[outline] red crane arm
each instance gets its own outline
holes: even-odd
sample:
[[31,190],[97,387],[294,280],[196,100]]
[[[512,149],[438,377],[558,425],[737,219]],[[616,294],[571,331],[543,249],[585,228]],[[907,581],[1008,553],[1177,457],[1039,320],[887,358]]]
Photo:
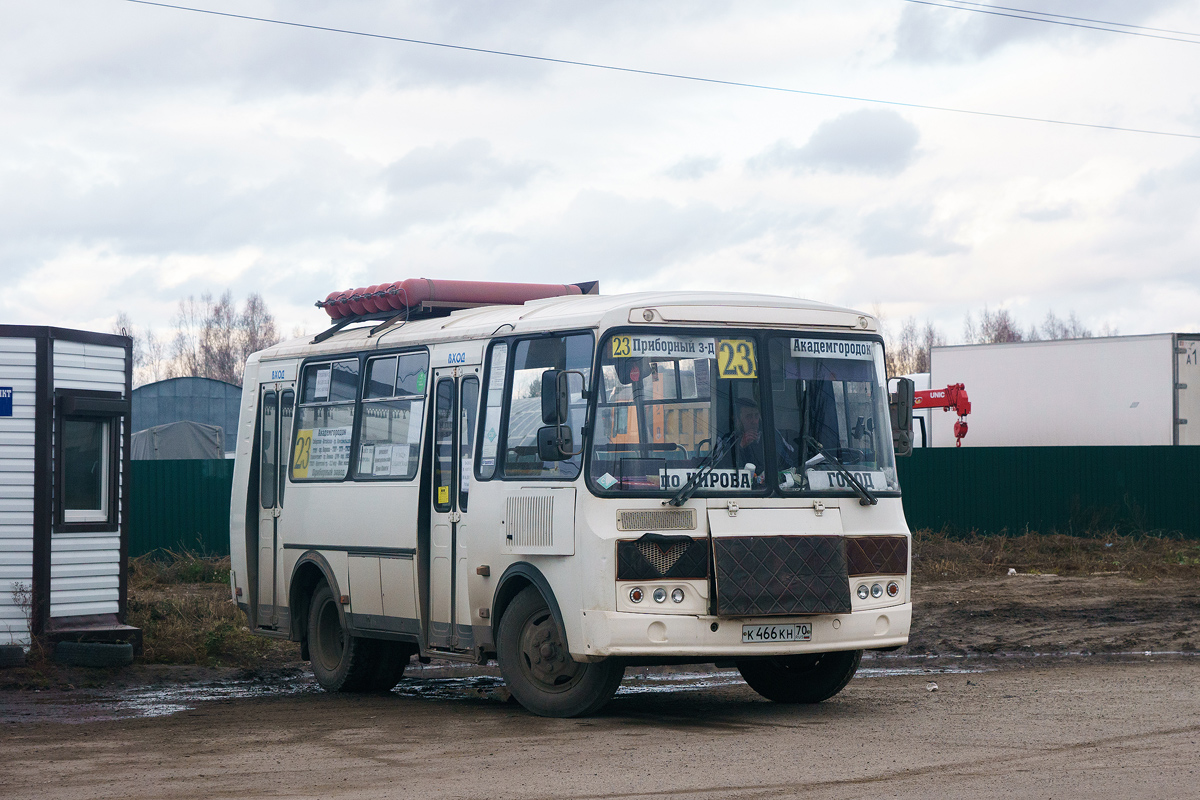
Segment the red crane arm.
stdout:
[[967,424],[963,418],[971,412],[971,405],[964,384],[949,385],[944,389],[939,389],[914,392],[913,410],[929,408],[942,408],[948,411],[952,409],[960,416],[953,427],[956,438],[956,446],[961,446],[961,441],[967,432]]

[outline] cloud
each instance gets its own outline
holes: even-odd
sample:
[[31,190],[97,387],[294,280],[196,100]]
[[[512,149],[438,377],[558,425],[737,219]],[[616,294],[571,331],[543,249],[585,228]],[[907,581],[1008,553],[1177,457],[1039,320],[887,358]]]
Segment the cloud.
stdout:
[[713,172],[719,167],[720,159],[716,157],[693,156],[680,160],[666,170],[665,174],[672,179],[684,181],[693,181],[698,180]]
[[501,274],[513,270],[532,271],[542,276],[567,275],[572,280],[599,279],[603,282],[635,280],[669,267],[703,258],[754,239],[770,229],[771,220],[740,209],[724,210],[706,201],[678,204],[659,199],[636,199],[604,191],[586,190],[579,193],[557,217],[522,226],[495,254]]
[[868,257],[898,256],[920,254],[939,257],[967,253],[969,248],[954,241],[944,227],[932,223],[930,209],[905,206],[879,210],[867,214],[863,220],[855,241]]
[[860,109],[821,123],[803,147],[797,147],[782,139],[746,163],[752,173],[783,171],[798,174],[803,171],[821,170],[838,173],[856,173],[887,177],[898,175],[914,161],[920,135],[916,126],[894,111],[883,109]]
[[1072,219],[1079,212],[1074,203],[1067,202],[1055,205],[1046,205],[1021,212],[1020,217],[1035,222],[1044,223],[1057,222]]
[[408,195],[415,191],[433,190],[439,187],[452,186],[488,194],[522,187],[547,166],[529,161],[505,162],[493,155],[491,144],[484,139],[474,138],[448,144],[417,147],[388,167],[383,173],[389,188],[395,195]]

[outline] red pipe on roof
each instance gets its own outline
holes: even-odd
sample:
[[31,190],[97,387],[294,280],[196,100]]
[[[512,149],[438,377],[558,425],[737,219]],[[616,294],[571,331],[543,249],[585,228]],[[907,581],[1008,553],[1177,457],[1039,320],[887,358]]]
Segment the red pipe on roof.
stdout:
[[482,305],[519,305],[528,301],[552,297],[584,294],[583,287],[573,284],[538,284],[431,279],[419,278],[330,293],[324,301],[318,301],[317,306],[323,308],[334,321],[346,317],[416,308],[425,303],[434,303],[439,306],[452,308],[459,304],[464,308]]

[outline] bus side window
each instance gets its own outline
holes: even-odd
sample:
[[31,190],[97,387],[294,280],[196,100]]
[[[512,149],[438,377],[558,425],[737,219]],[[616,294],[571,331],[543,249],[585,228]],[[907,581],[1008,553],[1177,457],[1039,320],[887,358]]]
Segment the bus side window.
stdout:
[[[504,454],[504,476],[510,478],[544,478],[573,479],[579,475],[580,459],[578,455],[566,461],[544,462],[538,456],[537,431],[542,425],[540,396],[542,375],[547,369],[578,370],[589,377],[593,350],[592,334],[573,334],[564,336],[521,340],[515,344],[512,365]],[[581,443],[586,404],[577,380],[571,382],[568,423],[574,433],[574,441]]]
[[424,351],[368,359],[361,411],[355,479],[410,480],[416,476],[425,406],[424,395],[428,373],[428,354]]
[[359,361],[355,358],[306,365],[302,379],[300,401],[296,416],[291,465],[291,481],[332,480],[345,480],[348,469],[358,387]]

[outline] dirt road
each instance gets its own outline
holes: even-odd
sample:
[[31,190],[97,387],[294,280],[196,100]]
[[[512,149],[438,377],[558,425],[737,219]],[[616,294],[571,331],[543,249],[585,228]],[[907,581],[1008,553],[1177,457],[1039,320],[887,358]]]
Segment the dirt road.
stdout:
[[1026,669],[1013,664],[994,672],[856,678],[841,695],[817,707],[770,705],[736,682],[701,689],[620,695],[602,716],[584,720],[541,720],[497,699],[333,696],[321,694],[199,703],[194,710],[156,718],[74,724],[57,722],[17,723],[0,726],[0,793],[10,800],[65,798],[311,797],[316,798],[494,798],[1057,797],[1195,797],[1200,783],[1200,659],[1177,659]]
[[546,720],[507,703],[495,670],[420,668],[387,697],[323,695],[300,671],[262,679],[196,684],[204,672],[156,673],[148,666],[98,690],[0,692],[0,797],[7,799],[258,797],[367,798],[390,797],[518,798],[1035,797],[1195,797],[1200,795],[1200,627],[1200,599],[1192,583],[1038,576],[932,584],[920,592],[911,650],[865,660],[859,676],[835,699],[814,707],[787,707],[764,702],[727,669],[630,670],[621,692],[601,716],[584,720]]

